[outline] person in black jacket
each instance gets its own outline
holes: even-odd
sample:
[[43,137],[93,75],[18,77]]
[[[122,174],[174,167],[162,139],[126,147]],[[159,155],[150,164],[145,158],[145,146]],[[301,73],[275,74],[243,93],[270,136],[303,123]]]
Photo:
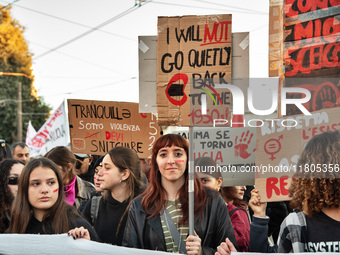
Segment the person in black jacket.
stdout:
[[[228,212],[223,199],[217,192],[209,189],[204,189],[200,181],[196,178],[194,181],[194,195],[195,199],[194,208],[194,225],[195,235],[188,235],[188,158],[189,148],[188,143],[182,136],[173,134],[168,134],[159,138],[155,143],[152,150],[152,160],[150,174],[150,183],[146,190],[139,197],[132,201],[129,212],[123,240],[123,245],[136,248],[193,254],[215,254],[217,246],[228,237],[237,247],[235,237]],[[170,233],[173,223],[176,229],[173,233],[178,232],[180,239]]]
[[95,232],[92,228],[90,224],[79,215],[75,207],[68,204],[64,199],[62,178],[57,165],[47,158],[36,158],[29,161],[24,168],[21,174],[19,181],[17,196],[13,204],[11,212],[11,220],[7,233],[50,234],[70,233],[75,239],[79,237],[96,241],[99,240]]
[[144,186],[140,168],[140,161],[137,153],[131,149],[124,147],[115,147],[108,152],[104,157],[102,161],[102,166],[97,175],[98,180],[100,184],[100,189],[104,190],[102,197],[94,197],[87,203],[82,213],[87,220],[92,223],[102,242],[121,246],[126,220],[126,209],[131,201],[144,190]]

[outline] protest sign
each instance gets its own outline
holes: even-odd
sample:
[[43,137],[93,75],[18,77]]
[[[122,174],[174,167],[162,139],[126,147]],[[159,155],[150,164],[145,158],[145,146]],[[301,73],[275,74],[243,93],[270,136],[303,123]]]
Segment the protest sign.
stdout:
[[296,115],[275,121],[265,122],[262,127],[257,128],[256,139],[257,139],[256,158],[255,160],[257,169],[255,176],[255,187],[260,193],[262,201],[280,201],[289,200],[289,194],[288,190],[293,176],[296,171],[303,171],[306,169],[297,168],[296,165],[304,146],[310,139],[318,134],[328,131],[340,130],[340,122],[339,120],[340,108],[331,108],[313,112],[313,115]]
[[[256,146],[256,128],[200,128],[194,127],[192,135],[194,136],[189,139],[193,139],[193,153],[194,159],[201,157],[211,157],[217,164],[217,169],[209,169],[209,170],[221,172],[223,180],[222,186],[254,185],[255,152]],[[190,134],[186,131],[173,131],[177,133],[188,139]],[[198,171],[201,169],[194,169]],[[204,169],[205,172],[208,169]]]
[[138,103],[114,102],[103,101],[81,100],[69,99],[68,102],[71,145],[71,150],[75,153],[86,153],[98,155],[102,155],[106,153],[111,149],[118,146],[131,148],[137,153],[140,158],[148,158],[151,154],[151,150],[155,140],[160,136],[160,130],[157,124],[156,114],[143,114],[138,112]]
[[[157,111],[157,69],[157,36],[139,36],[139,107],[139,111],[145,113],[156,113]],[[232,33],[232,83],[240,88],[245,92],[249,84],[248,78],[249,76],[249,32],[241,32],[239,33]],[[245,105],[246,109],[247,105]]]
[[269,62],[269,77],[280,77],[283,73],[283,15],[284,11],[283,6],[283,0],[269,0],[269,59],[268,64]]
[[284,36],[285,34],[284,44],[284,53],[285,73],[286,77],[328,76],[340,73],[339,69],[340,65],[339,58],[340,40],[339,42],[340,30],[340,24],[338,16],[340,12],[340,2],[329,0],[322,1],[306,0],[302,4],[297,0],[285,1]]
[[[329,0],[322,1],[306,0],[302,2],[298,0],[270,0],[270,22],[269,45],[269,72],[270,76],[287,77],[280,85],[282,87],[294,87],[308,89],[312,95],[312,99],[304,105],[307,110],[311,112],[326,108],[336,107],[340,106],[340,60],[340,23],[339,19],[340,7],[340,2]],[[301,110],[294,106],[287,107],[287,115],[292,115],[301,114]],[[302,94],[292,93],[287,98],[292,99],[302,98]],[[318,78],[316,79],[305,79],[309,77]]]
[[44,124],[37,132],[35,136],[29,140],[26,140],[26,144],[27,144],[30,150],[30,156],[33,157],[37,156],[41,156],[47,153],[48,151],[57,146],[68,146],[68,137],[67,119],[64,105],[64,101],[57,109],[48,119]]
[[139,88],[139,112],[144,113],[157,113],[157,95],[156,91],[157,83],[157,36],[139,36],[138,40],[139,40]]
[[157,99],[158,121],[159,125],[170,126],[168,125],[185,126],[190,126],[190,121],[189,114],[191,114],[190,103],[191,85],[197,89],[214,88],[214,81],[220,84],[226,84],[231,82],[231,46],[232,38],[231,27],[232,23],[231,19],[231,15],[222,15],[191,16],[173,17],[158,17],[157,65]]

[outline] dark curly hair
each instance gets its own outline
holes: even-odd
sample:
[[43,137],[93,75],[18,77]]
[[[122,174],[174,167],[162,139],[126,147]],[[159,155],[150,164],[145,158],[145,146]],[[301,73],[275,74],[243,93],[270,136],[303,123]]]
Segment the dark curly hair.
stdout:
[[8,187],[8,179],[10,175],[10,171],[13,165],[17,164],[21,164],[24,165],[24,163],[18,160],[12,159],[6,159],[0,163],[0,233],[4,233],[7,230],[8,226],[6,218],[6,213],[8,213],[9,212],[14,199],[14,198]]
[[340,208],[340,168],[340,131],[332,131],[330,132],[326,132],[316,136],[307,143],[297,163],[297,173],[294,177],[289,190],[292,198],[290,205],[293,208],[303,211],[307,216],[311,217],[315,211],[317,213],[326,208]]

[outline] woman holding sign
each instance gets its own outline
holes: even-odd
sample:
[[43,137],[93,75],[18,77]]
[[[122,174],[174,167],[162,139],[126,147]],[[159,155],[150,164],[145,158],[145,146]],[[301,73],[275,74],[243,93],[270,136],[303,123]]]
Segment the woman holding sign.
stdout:
[[204,189],[201,183],[198,179],[194,179],[194,194],[195,200],[194,207],[195,221],[194,229],[196,234],[188,236],[188,158],[189,148],[188,143],[182,136],[173,134],[168,134],[159,138],[155,143],[152,150],[152,158],[150,174],[150,183],[145,192],[131,202],[122,245],[138,248],[190,254],[215,254],[218,245],[228,237],[236,246],[236,242],[228,212],[222,197],[215,191],[208,189]]
[[74,239],[79,238],[98,240],[97,235],[91,227],[78,213],[75,207],[69,205],[64,199],[62,179],[58,168],[51,160],[44,158],[39,158],[35,159],[31,159],[24,168],[21,174],[19,181],[17,196],[13,204],[11,212],[11,219],[8,233],[49,234],[54,234],[69,233]]

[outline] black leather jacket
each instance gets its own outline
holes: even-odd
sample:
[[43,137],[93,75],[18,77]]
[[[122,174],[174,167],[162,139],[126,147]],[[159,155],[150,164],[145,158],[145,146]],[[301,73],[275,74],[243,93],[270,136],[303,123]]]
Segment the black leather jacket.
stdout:
[[[202,254],[214,254],[218,246],[228,237],[237,249],[237,244],[232,226],[226,205],[222,197],[216,192],[206,189],[207,197],[206,206],[204,210],[204,217],[201,222],[201,217],[196,217],[194,227],[195,231],[201,239]],[[130,206],[122,245],[130,247],[153,250],[166,251],[166,248],[164,236],[159,215],[155,217],[149,218],[145,211],[141,206],[142,197],[134,199]]]

